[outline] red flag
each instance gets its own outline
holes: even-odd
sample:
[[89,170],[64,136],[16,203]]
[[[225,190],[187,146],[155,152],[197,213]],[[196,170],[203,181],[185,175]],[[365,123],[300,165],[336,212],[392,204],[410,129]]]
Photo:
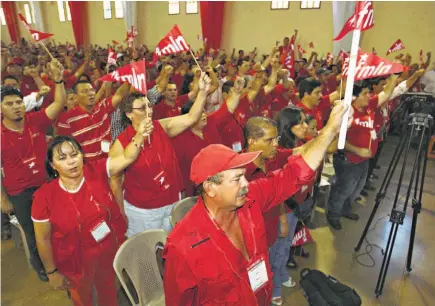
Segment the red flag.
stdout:
[[19,13],[19,18],[24,24],[24,25],[30,33],[33,39],[37,42],[41,41],[54,35],[55,34],[46,33],[35,30],[30,27],[23,15]]
[[185,40],[182,34],[177,25],[174,26],[169,33],[165,35],[165,36],[158,44],[156,48],[155,53],[153,57],[153,60],[158,57],[188,51],[190,50],[189,46]]
[[295,37],[293,36],[292,35],[291,39],[287,54],[284,62],[284,66],[290,73],[290,77],[293,78],[295,77],[294,57],[295,41]]
[[[375,55],[359,50],[357,60],[355,75],[355,80],[361,80],[381,76],[402,72],[404,70],[404,66],[398,63],[392,62]],[[345,55],[344,59],[343,70],[343,76],[347,76],[349,61],[349,56]]]
[[374,23],[373,12],[373,6],[372,1],[358,1],[355,8],[355,13],[351,16],[349,18],[346,22],[341,31],[336,38],[332,39],[335,41],[340,40],[348,33],[353,30],[358,29],[362,31],[368,30],[373,27]]
[[300,46],[302,45],[298,45],[298,50],[300,54],[308,53]]
[[309,45],[310,48],[314,48],[314,46],[313,42],[310,42]]
[[293,237],[292,246],[294,247],[305,244],[311,242],[312,242],[312,238],[308,230],[305,225],[299,230],[299,231],[295,233]]
[[386,55],[388,55],[394,52],[395,52],[405,49],[405,47],[403,43],[399,38],[389,49],[390,50],[388,50]]
[[117,82],[127,82],[131,84],[134,89],[145,94],[147,93],[146,82],[145,59],[144,61],[135,62],[122,67],[98,79],[102,81]]
[[120,43],[118,41],[112,40],[113,45],[117,45]]
[[425,64],[423,56],[423,51],[421,48],[419,55],[421,68],[425,68]]
[[137,37],[138,33],[136,29],[135,30],[134,26],[131,26],[131,30],[129,31],[127,31],[127,37],[125,41],[129,42],[130,43]]
[[109,66],[114,65],[118,64],[117,63],[117,53],[112,50],[112,48],[109,48],[108,51],[108,58],[107,62]]

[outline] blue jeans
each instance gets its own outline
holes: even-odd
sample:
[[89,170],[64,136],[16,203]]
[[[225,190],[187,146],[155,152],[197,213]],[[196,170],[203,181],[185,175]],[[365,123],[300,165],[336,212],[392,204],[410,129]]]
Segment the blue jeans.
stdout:
[[339,220],[342,215],[351,213],[351,206],[362,190],[366,182],[369,166],[369,160],[366,160],[360,163],[355,164],[341,158],[335,153],[333,161],[336,177],[336,182],[332,186],[327,205],[327,217],[331,220]]
[[[298,219],[293,213],[287,213],[287,219],[289,227],[289,236],[282,238],[277,238],[277,240],[274,244],[269,250],[270,261],[271,269],[273,273],[273,282],[274,286],[273,291],[273,297],[282,297],[282,283],[283,283],[289,280],[289,275],[287,271],[286,267],[289,257],[290,249],[295,231],[296,226]],[[280,228],[278,224],[278,235],[280,235]]]

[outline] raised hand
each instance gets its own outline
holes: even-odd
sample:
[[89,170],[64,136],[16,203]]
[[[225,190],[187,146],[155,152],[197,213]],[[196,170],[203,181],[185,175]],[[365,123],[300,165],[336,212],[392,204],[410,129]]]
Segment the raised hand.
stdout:
[[208,92],[211,86],[211,78],[207,76],[205,72],[202,72],[200,76],[199,83],[199,90],[206,92]]
[[58,82],[62,80],[63,78],[64,67],[63,66],[57,59],[53,59],[50,63],[50,68],[53,80],[56,82]]

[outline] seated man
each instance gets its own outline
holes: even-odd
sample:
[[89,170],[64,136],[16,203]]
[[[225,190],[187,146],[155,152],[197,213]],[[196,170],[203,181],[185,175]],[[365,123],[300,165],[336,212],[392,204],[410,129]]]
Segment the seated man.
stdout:
[[272,275],[270,267],[263,214],[297,192],[303,185],[312,180],[318,167],[322,161],[328,147],[338,132],[346,107],[339,103],[332,111],[328,123],[318,136],[305,146],[300,155],[291,156],[284,168],[270,173],[267,177],[248,183],[245,177],[245,166],[257,158],[260,152],[253,152],[238,154],[224,145],[211,145],[202,150],[193,160],[191,170],[191,179],[198,187],[199,195],[198,202],[169,235],[164,251],[166,262],[164,282],[166,301],[166,305],[230,304],[235,305],[270,305],[272,293]]

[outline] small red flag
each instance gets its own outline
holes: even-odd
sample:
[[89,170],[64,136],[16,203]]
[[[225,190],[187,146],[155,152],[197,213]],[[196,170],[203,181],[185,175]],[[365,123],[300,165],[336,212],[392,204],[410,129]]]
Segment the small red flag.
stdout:
[[108,60],[107,62],[109,66],[114,65],[118,64],[117,63],[117,54],[118,53],[114,52],[112,48],[109,48],[108,51]]
[[405,47],[403,43],[399,38],[389,49],[390,50],[388,50],[386,55],[388,55],[394,52],[395,52],[405,49]]
[[20,12],[19,14],[19,18],[24,24],[24,25],[31,35],[33,39],[37,42],[41,41],[54,35],[55,34],[46,33],[35,30],[31,28],[24,17]]
[[313,42],[310,42],[309,45],[310,48],[314,48],[314,46]]
[[117,45],[120,43],[118,41],[112,40],[113,45]]
[[307,53],[301,46],[299,43],[298,47],[299,53],[302,54]]
[[135,30],[134,26],[131,26],[131,30],[129,31],[127,31],[127,37],[125,41],[129,42],[129,43],[133,42],[133,40],[137,37],[138,33],[136,29]]
[[160,56],[164,56],[178,53],[188,51],[190,50],[189,46],[186,41],[177,25],[174,26],[170,31],[158,44],[153,57],[153,61],[157,60]]
[[131,84],[133,88],[142,93],[146,94],[147,90],[146,85],[146,79],[145,60],[141,61],[135,62],[122,67],[98,79],[102,81],[117,82],[127,82]]

